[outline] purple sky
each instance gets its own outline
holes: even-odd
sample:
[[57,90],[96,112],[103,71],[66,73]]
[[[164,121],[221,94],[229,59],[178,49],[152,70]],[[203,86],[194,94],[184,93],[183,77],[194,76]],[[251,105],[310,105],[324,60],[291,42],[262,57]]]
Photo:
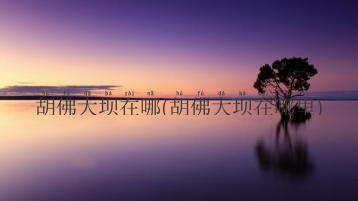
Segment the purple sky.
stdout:
[[[151,64],[124,70],[129,71],[153,71],[159,74],[163,69],[168,72],[181,68],[188,70],[193,68],[198,72],[209,69],[214,76],[220,71],[240,74],[254,80],[260,66],[283,57],[307,57],[318,69],[319,73],[313,83],[313,90],[357,90],[358,82],[355,77],[358,73],[356,65],[358,61],[358,3],[353,1],[189,1],[48,1],[0,1],[0,26],[5,28],[0,30],[0,36],[10,46],[18,46],[23,49],[22,43],[37,49],[36,44],[40,42],[39,48],[46,49],[57,48],[65,61],[67,57],[62,55],[69,52],[74,55],[81,55],[90,60],[94,56],[119,60],[133,64],[136,59],[142,59]],[[115,71],[121,63],[114,61],[112,66],[103,66],[94,68]],[[118,83],[84,83],[87,84],[119,84],[129,85],[133,83],[118,80]],[[1,67],[10,74],[14,73],[3,63]],[[44,65],[41,69],[46,67],[49,72],[54,67]],[[253,86],[244,79],[246,84],[244,88]],[[75,83],[57,83],[48,84],[77,84]],[[35,80],[15,80],[27,82]],[[37,66],[29,61],[30,66]],[[1,54],[8,50],[3,48]],[[8,80],[5,84],[11,84]]]

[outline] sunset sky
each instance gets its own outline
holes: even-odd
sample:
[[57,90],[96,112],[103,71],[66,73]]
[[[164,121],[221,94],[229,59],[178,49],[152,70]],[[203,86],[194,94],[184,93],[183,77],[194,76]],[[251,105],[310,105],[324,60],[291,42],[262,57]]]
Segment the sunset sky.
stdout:
[[140,93],[149,90],[154,90],[163,95],[173,95],[177,89],[189,95],[199,89],[215,94],[219,90],[224,90],[233,95],[243,90],[249,93],[255,93],[252,86],[261,65],[286,57],[308,57],[310,62],[318,69],[318,74],[312,81],[312,91],[357,90],[358,60],[358,4],[354,1],[271,1],[167,1],[87,1],[77,2],[68,0],[58,1],[36,1],[0,0],[0,87],[19,85],[121,85],[123,90],[133,90]]

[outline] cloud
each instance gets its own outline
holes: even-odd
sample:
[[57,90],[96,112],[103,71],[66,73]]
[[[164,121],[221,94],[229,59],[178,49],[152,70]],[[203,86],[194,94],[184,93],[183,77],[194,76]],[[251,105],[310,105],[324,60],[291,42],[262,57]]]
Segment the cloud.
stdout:
[[84,85],[62,86],[32,86],[28,85],[24,86],[19,86],[15,85],[13,86],[8,86],[1,88],[0,89],[0,93],[7,94],[14,94],[18,95],[25,94],[39,94],[45,92],[47,92],[51,94],[61,94],[65,92],[67,92],[71,94],[81,94],[85,92],[85,91],[89,91],[94,92],[92,91],[107,90],[114,90],[117,88],[122,87],[118,85]]
[[33,84],[35,83],[31,82],[27,82],[21,81],[23,82],[18,82],[18,84],[26,85]]

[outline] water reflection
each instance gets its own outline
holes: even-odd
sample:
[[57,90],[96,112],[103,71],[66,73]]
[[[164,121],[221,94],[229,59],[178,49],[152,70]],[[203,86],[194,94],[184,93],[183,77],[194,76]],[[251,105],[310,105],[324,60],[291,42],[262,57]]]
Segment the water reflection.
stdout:
[[310,113],[302,115],[301,114],[298,118],[294,118],[290,120],[282,119],[277,123],[274,142],[267,140],[263,139],[259,139],[256,145],[255,149],[258,162],[261,170],[267,172],[271,172],[271,171],[280,175],[288,176],[291,178],[305,178],[312,175],[314,168],[313,161],[309,155],[308,146],[305,140],[302,139],[300,135],[292,135],[293,130],[299,134],[299,128],[303,126],[311,117]]
[[10,201],[75,200],[216,200],[266,200],[358,200],[358,193],[356,189],[358,178],[358,161],[354,160],[358,152],[357,118],[358,110],[358,102],[324,102],[326,109],[322,116],[312,114],[312,119],[304,121],[280,121],[279,116],[209,116],[205,117],[147,116],[123,117],[118,116],[44,117],[37,116],[34,112],[36,104],[32,102],[0,102],[0,156],[1,160],[0,173],[0,200]]

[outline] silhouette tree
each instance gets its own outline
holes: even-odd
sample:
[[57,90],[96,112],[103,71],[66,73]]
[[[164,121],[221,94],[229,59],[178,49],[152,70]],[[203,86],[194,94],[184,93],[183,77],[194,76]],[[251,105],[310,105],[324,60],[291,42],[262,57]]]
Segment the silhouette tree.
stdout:
[[313,65],[308,63],[308,58],[298,58],[294,57],[292,58],[283,58],[283,59],[274,61],[271,66],[268,64],[263,65],[260,69],[256,82],[254,83],[254,87],[258,90],[259,94],[268,95],[272,96],[275,100],[276,106],[282,117],[289,117],[291,112],[290,103],[292,98],[295,97],[304,95],[304,92],[308,90],[310,86],[309,82],[310,78],[317,74],[317,69]]

